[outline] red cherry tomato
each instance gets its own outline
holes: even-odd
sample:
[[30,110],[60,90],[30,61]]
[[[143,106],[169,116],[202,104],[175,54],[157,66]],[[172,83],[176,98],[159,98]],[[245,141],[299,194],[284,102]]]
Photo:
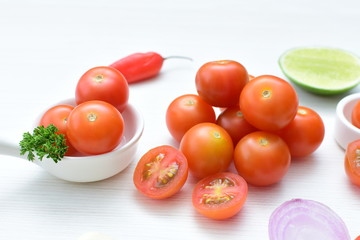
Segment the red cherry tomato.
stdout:
[[241,91],[249,79],[247,71],[244,66],[239,63],[235,61],[229,60],[225,60],[221,61],[215,61],[206,63],[200,67],[196,74],[195,82],[197,91],[200,97],[204,99],[209,104],[216,107],[228,107],[237,105]]
[[66,132],[68,137],[75,148],[81,153],[93,155],[109,152],[119,145],[123,135],[124,127],[124,121],[120,112],[112,105],[106,102],[94,100],[85,102],[75,107],[68,117],[67,130]]
[[68,117],[71,112],[74,108],[73,106],[67,105],[58,105],[49,109],[45,112],[40,120],[39,126],[40,125],[44,125],[42,126],[46,127],[51,124],[52,124],[59,130],[57,134],[63,134],[66,140],[66,143],[68,147],[68,149],[65,155],[68,156],[75,154],[77,152],[76,150],[72,145],[67,137],[66,131],[67,127],[67,123]]
[[324,124],[320,116],[313,110],[307,107],[299,106],[297,113],[293,121],[288,125],[284,128],[280,130],[277,134],[279,134],[289,147],[290,152],[292,157],[304,157],[314,152],[321,144],[324,138],[325,130]]
[[286,81],[277,77],[268,75],[264,75],[255,78],[248,83],[244,88],[240,96],[239,105],[243,113],[246,120],[252,125],[260,130],[269,131],[276,131],[288,125],[294,118],[297,112],[298,104],[298,97],[293,87]]
[[243,206],[246,200],[248,192],[248,187],[246,182],[240,175],[228,172],[223,173],[218,173],[207,177],[199,181],[195,186],[192,197],[192,202],[195,209],[204,216],[214,219],[224,219],[229,218],[237,214]]
[[138,82],[156,76],[160,71],[164,61],[164,58],[160,54],[153,52],[148,52],[146,53],[135,53],[116,61],[112,64],[110,66],[120,71],[125,77],[128,83]]
[[277,135],[270,133],[261,131],[257,131],[249,134],[241,139],[235,148],[234,155],[234,160],[235,166],[239,174],[250,184],[258,186],[267,186],[279,182],[286,174],[290,165],[291,158],[288,147],[284,141]]
[[196,124],[204,122],[210,122],[215,123],[216,117],[213,107],[208,104],[203,100],[199,96],[191,94],[187,94],[179,97],[172,101],[167,109],[166,114],[166,121],[167,127],[171,135],[179,142],[185,133],[187,131]]
[[351,120],[352,120],[352,124],[357,127],[360,128],[360,101],[358,101],[355,105],[352,111]]
[[355,239],[356,240],[360,240],[360,235]]
[[200,123],[189,129],[183,137],[180,143],[180,149],[187,158],[190,172],[197,178],[203,178],[210,175],[227,170],[232,160],[233,154],[233,144],[230,135],[221,127],[213,123]]
[[360,139],[352,142],[348,144],[345,155],[345,162],[344,160],[345,171],[348,177],[352,183],[358,186],[360,186]]
[[99,100],[107,102],[115,106],[118,110],[122,112],[125,108],[127,104],[129,96],[129,90],[128,85],[123,75],[117,70],[111,67],[107,67],[96,67],[89,70],[84,74],[81,77],[76,87],[76,103],[80,104],[87,101],[94,100]]
[[164,145],[152,149],[145,153],[139,161],[135,169],[133,177],[133,181],[138,191],[147,196],[154,199],[163,199],[172,196],[180,190],[186,182],[188,174],[188,166],[186,158],[178,149],[170,146]]
[[247,122],[244,117],[238,106],[233,106],[235,107],[230,107],[225,110],[221,112],[217,119],[216,123],[222,127],[228,132],[232,139],[234,145],[236,145],[239,140],[246,135],[257,130],[257,129]]

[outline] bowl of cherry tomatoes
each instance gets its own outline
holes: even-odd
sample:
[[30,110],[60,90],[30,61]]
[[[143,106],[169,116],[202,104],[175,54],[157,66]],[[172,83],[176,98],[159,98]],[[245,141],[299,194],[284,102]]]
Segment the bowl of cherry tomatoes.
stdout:
[[348,144],[356,140],[360,139],[360,93],[356,93],[347,96],[340,100],[336,108],[336,114],[334,134],[336,142],[338,143],[341,148],[346,149]]

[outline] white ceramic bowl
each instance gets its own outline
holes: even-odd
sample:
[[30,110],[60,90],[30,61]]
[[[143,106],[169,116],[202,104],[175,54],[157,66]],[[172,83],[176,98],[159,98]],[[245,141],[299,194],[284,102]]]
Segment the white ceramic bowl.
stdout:
[[[53,175],[61,179],[74,182],[92,182],[105,179],[115,175],[123,170],[134,160],[139,142],[144,126],[142,115],[137,111],[135,107],[129,104],[122,113],[124,121],[124,135],[120,145],[112,151],[104,154],[88,156],[82,156],[78,157],[72,156],[66,156],[56,164],[52,159],[43,158],[42,162],[35,158],[34,163],[35,163]],[[6,142],[7,141],[0,140],[0,154],[26,158],[26,156],[20,156],[18,145]],[[53,106],[61,104],[75,105],[74,99],[69,99],[57,103],[46,109],[46,110]],[[39,121],[43,113],[35,120],[35,125],[38,126]]]
[[345,150],[350,142],[360,139],[360,129],[354,126],[351,122],[351,117],[352,111],[355,105],[360,99],[360,93],[356,93],[347,96],[340,100],[336,108],[336,112],[335,127],[334,132],[337,143]]

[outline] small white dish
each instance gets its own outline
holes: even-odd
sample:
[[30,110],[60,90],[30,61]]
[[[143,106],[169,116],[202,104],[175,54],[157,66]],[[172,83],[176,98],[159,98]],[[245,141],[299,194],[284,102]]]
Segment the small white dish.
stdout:
[[[122,113],[124,121],[124,136],[119,146],[112,151],[104,154],[88,156],[66,156],[56,164],[52,159],[43,158],[42,162],[35,158],[34,163],[38,165],[53,175],[61,179],[74,182],[90,182],[99,181],[115,175],[125,169],[135,158],[138,145],[144,126],[142,115],[137,111],[135,107],[129,104]],[[5,142],[0,140],[0,154],[26,158],[26,156],[20,156],[19,146],[15,144]],[[51,106],[48,109],[53,106],[61,104],[75,105],[74,99],[68,99]],[[38,123],[41,116],[35,121],[36,127]]]
[[341,148],[346,149],[348,144],[353,141],[360,139],[360,129],[354,126],[351,122],[351,117],[352,111],[355,105],[360,99],[360,93],[356,93],[347,96],[340,100],[336,108],[335,128],[334,131],[335,139]]

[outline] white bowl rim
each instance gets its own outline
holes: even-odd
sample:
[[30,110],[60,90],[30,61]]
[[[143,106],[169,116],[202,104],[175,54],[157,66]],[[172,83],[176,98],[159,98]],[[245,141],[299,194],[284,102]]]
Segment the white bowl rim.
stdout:
[[344,110],[347,105],[351,102],[355,100],[360,100],[360,93],[355,93],[345,97],[338,102],[336,109],[336,113],[340,121],[346,126],[353,131],[360,134],[360,129],[354,126],[351,122],[351,120],[347,119],[344,114]]

